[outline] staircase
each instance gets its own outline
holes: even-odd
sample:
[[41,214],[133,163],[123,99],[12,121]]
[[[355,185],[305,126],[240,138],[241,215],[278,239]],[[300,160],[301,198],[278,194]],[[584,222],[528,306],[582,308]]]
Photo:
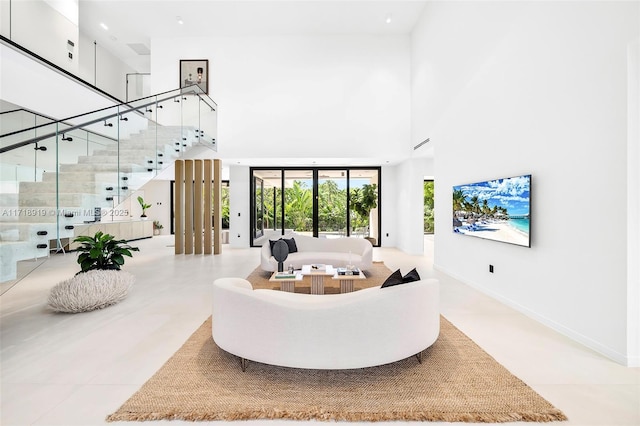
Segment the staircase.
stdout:
[[74,236],[74,225],[95,221],[96,217],[106,215],[110,209],[117,210],[133,193],[192,147],[204,140],[204,132],[186,126],[163,126],[150,122],[148,127],[126,139],[93,151],[90,155],[79,156],[75,164],[60,164],[57,172],[47,172],[42,175],[42,180],[35,182],[20,182],[18,193],[0,194],[0,270],[0,282],[14,280],[17,276],[17,261],[47,257],[51,251],[61,250]]

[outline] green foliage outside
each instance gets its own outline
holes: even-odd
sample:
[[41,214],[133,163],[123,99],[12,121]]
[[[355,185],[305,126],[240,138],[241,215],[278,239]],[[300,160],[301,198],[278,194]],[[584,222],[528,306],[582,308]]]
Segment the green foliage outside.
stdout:
[[126,240],[114,240],[115,237],[109,234],[105,234],[99,231],[93,237],[89,236],[79,236],[73,241],[83,244],[76,250],[80,253],[77,260],[81,267],[81,271],[77,274],[93,270],[119,270],[125,261],[124,256],[132,257],[132,251],[139,251],[139,248],[126,245]]
[[[319,229],[323,232],[346,232],[347,212],[347,189],[340,189],[335,180],[328,179],[318,184],[318,196],[319,202],[318,211]],[[285,229],[293,229],[299,232],[312,232],[313,202],[313,191],[304,181],[294,180],[291,188],[286,188],[284,192],[285,210]],[[369,213],[371,209],[377,207],[377,186],[373,184],[351,189],[351,229],[364,228],[369,227]],[[256,217],[258,222],[262,220],[266,229],[277,229],[281,228],[282,214],[280,210],[282,191],[279,187],[275,189],[275,204],[274,200],[274,188],[264,190],[264,195],[257,188],[255,196],[257,210]],[[262,199],[264,212],[259,207]]]
[[424,181],[424,186],[423,190],[424,196],[424,233],[430,234],[434,233],[434,181]]
[[346,204],[347,204],[346,190],[340,190],[337,183],[333,180],[326,180],[318,185],[319,204],[318,209],[319,230],[326,232],[341,232],[346,234],[347,218]]
[[[228,229],[229,227],[230,214],[229,199],[229,186],[221,186],[221,195],[222,227],[224,229]],[[211,202],[215,210],[214,195],[214,191],[211,191]]]
[[370,216],[370,212],[377,207],[378,195],[376,184],[365,184],[360,188],[352,188],[350,196],[350,208],[357,214],[352,217],[351,229],[366,228],[369,236],[370,234],[369,224]]
[[229,186],[222,186],[221,191],[222,226],[223,229],[228,229],[229,227],[230,214],[229,199]]
[[312,190],[308,188],[306,183],[295,180],[291,188],[285,189],[285,210],[284,214],[285,220],[285,228],[291,228],[297,231],[312,231],[312,211],[313,207]]

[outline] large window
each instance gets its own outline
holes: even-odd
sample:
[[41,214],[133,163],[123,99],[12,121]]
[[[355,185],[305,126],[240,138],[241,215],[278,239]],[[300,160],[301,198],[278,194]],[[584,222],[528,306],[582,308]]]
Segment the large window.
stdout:
[[333,238],[347,236],[369,237],[374,245],[379,245],[380,210],[379,206],[380,168],[251,168],[251,224],[252,246],[260,246],[267,239],[275,239],[287,232],[292,232],[325,238]]

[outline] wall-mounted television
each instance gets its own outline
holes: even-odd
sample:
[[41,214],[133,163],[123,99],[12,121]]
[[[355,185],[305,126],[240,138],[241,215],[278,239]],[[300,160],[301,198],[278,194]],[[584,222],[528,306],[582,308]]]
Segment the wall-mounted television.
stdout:
[[453,186],[453,232],[460,235],[471,236],[528,247],[531,247],[531,226],[530,222],[531,204],[530,190],[531,186],[531,174]]

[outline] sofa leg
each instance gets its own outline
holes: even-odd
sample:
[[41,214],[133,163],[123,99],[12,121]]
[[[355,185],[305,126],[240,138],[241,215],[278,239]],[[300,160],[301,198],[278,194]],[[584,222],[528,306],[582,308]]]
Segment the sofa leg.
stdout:
[[241,368],[244,373],[246,370],[247,360],[245,358],[241,358]]
[[420,352],[415,355],[417,359],[420,364],[422,363],[422,352]]

